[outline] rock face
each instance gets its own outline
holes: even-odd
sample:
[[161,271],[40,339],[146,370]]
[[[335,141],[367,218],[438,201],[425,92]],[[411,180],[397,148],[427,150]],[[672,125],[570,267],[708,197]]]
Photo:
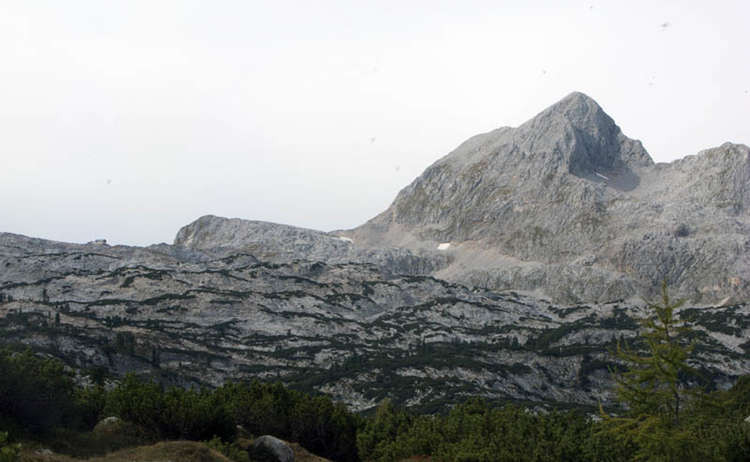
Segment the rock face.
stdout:
[[83,246],[0,233],[0,342],[20,342],[60,358],[76,368],[102,367],[115,374],[137,372],[182,385],[218,385],[226,381],[253,378],[280,380],[303,390],[325,392],[359,410],[372,407],[385,397],[430,412],[472,396],[527,401],[592,405],[611,401],[610,352],[618,339],[636,337],[646,298],[666,279],[672,293],[692,300],[682,312],[696,330],[695,366],[722,387],[750,371],[750,187],[750,148],[729,143],[668,164],[654,164],[639,142],[629,139],[592,99],[575,92],[518,128],[501,128],[468,140],[401,191],[389,209],[356,229],[329,233],[261,222],[205,216],[181,229],[173,243],[144,247],[109,246],[98,240]]
[[387,210],[360,227],[345,234],[360,246],[393,246],[414,249],[437,249],[441,243],[450,243],[451,264],[433,273],[436,277],[489,288],[537,291],[560,301],[571,302],[654,296],[664,279],[675,292],[694,301],[718,301],[730,296],[743,301],[750,295],[748,255],[750,218],[747,212],[750,168],[748,147],[728,143],[672,163],[655,165],[640,142],[629,139],[591,98],[575,92],[517,128],[503,128],[471,138],[429,168],[401,192]]
[[401,192],[387,210],[354,230],[326,233],[267,223],[207,216],[181,229],[174,244],[196,250],[223,248],[243,249],[270,261],[291,261],[297,257],[335,263],[351,261],[374,263],[396,274],[427,274],[450,281],[499,290],[512,289],[547,297],[562,303],[573,303],[655,297],[664,279],[675,294],[700,304],[747,300],[750,295],[750,147],[727,143],[668,164],[654,164],[640,142],[628,138],[593,99],[575,92],[517,128],[505,127],[471,138],[429,168]]
[[430,274],[448,266],[451,257],[443,253],[421,249],[412,250],[392,247],[378,248],[356,246],[350,238],[329,233],[273,223],[236,219],[231,219],[207,215],[180,229],[174,241],[175,247],[183,247],[195,250],[207,250],[230,253],[240,250],[250,253],[267,261],[280,262],[289,262],[301,259],[334,263],[358,262],[375,264],[394,274]]
[[[644,307],[621,302],[563,305],[509,291],[501,292],[464,286],[426,276],[396,275],[372,263],[330,263],[299,259],[287,262],[264,261],[239,249],[193,250],[164,244],[147,248],[68,244],[0,233],[0,339],[5,343],[23,343],[55,356],[78,369],[104,368],[114,374],[137,372],[172,384],[217,386],[228,380],[252,379],[280,380],[300,389],[327,393],[359,410],[370,408],[385,398],[430,412],[471,397],[591,405],[612,400],[608,367],[614,364],[609,352],[618,338],[634,338]],[[683,312],[697,328],[696,366],[723,387],[750,370],[750,305],[739,304],[716,307],[686,308]]]

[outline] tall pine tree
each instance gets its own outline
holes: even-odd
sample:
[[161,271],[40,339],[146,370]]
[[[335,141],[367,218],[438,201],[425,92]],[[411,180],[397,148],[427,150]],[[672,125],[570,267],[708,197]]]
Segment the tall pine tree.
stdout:
[[627,345],[618,343],[616,356],[630,367],[627,371],[615,375],[617,396],[627,409],[626,415],[619,417],[612,417],[604,413],[606,431],[636,450],[636,460],[670,461],[677,460],[710,460],[697,442],[689,426],[683,424],[683,417],[698,400],[706,397],[698,384],[698,372],[687,363],[694,346],[689,340],[690,328],[676,316],[676,310],[682,306],[684,300],[672,301],[669,297],[666,284],[662,285],[661,303],[650,303],[648,307],[652,314],[642,322],[643,326],[641,337],[643,344],[641,351]]

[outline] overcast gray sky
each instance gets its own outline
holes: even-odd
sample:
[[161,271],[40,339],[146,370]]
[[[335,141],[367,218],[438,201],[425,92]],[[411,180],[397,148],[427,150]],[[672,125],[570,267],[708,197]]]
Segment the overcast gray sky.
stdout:
[[112,243],[141,245],[172,240],[179,227],[205,214],[271,221],[324,230],[355,227],[385,209],[402,187],[469,136],[504,125],[518,125],[575,89],[595,98],[630,137],[640,139],[656,161],[669,161],[727,141],[750,144],[750,43],[747,32],[750,1],[627,1],[355,1],[42,1],[6,0],[0,8],[0,231],[74,242],[106,237]]

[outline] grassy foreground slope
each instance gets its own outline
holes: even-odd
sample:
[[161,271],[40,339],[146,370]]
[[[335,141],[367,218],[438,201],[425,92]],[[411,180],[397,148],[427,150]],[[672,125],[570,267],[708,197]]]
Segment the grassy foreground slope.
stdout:
[[[151,445],[124,449],[99,457],[84,459],[90,462],[153,462],[159,461],[190,462],[229,462],[233,460],[208,447],[205,443],[186,441],[171,441],[169,442],[161,442]],[[60,454],[44,454],[32,449],[23,449],[20,456],[20,462],[78,462],[82,460]],[[294,452],[296,462],[328,462],[328,460],[312,454],[296,443],[291,443],[290,446]]]
[[[153,445],[124,449],[104,456],[87,459],[91,462],[144,462],[148,461],[201,462],[230,462],[230,459],[202,443],[186,441],[159,442]],[[23,450],[20,458],[20,462],[72,462],[82,460],[59,454],[45,454],[39,453],[35,450]]]

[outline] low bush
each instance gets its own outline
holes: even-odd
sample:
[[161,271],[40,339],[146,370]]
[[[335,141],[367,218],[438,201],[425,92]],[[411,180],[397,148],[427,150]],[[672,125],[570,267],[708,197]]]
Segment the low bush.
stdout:
[[0,417],[18,426],[25,431],[35,434],[44,434],[59,426],[68,425],[77,418],[75,403],[75,386],[71,375],[58,360],[36,356],[30,350],[16,351],[3,348],[0,352]]
[[208,440],[216,436],[226,441],[232,441],[236,433],[236,425],[220,395],[207,390],[184,389],[175,387],[166,388],[154,381],[142,381],[132,375],[128,375],[118,386],[107,394],[104,412],[153,431],[157,439],[186,439],[195,441]]
[[247,450],[244,449],[235,443],[222,442],[219,437],[215,437],[205,443],[209,448],[214,449],[235,462],[250,462],[250,457]]
[[20,444],[13,444],[9,443],[8,438],[8,434],[5,432],[0,432],[0,462],[14,462],[18,461],[21,447],[20,448]]

